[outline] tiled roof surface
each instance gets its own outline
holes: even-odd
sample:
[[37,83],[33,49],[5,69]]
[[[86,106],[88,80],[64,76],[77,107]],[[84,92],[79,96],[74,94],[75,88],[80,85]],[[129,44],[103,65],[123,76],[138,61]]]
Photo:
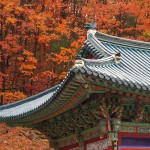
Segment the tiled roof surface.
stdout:
[[25,116],[26,116],[27,113],[32,113],[37,110],[38,110],[39,107],[44,105],[48,102],[50,102],[54,94],[57,90],[59,88],[59,84],[58,86],[56,86],[39,94],[36,95],[25,99],[17,102],[2,106],[0,106],[0,121],[4,121],[4,122],[8,120],[11,120],[11,118],[18,119],[16,118],[21,118]]
[[[56,86],[52,88],[41,93],[36,95],[14,103],[6,105],[0,107],[0,115],[3,117],[17,116],[27,112],[28,111],[34,110],[36,108],[47,102],[47,100],[50,100],[56,90],[57,90],[58,86]],[[15,111],[14,109],[15,107]],[[3,111],[4,110],[6,111]]]

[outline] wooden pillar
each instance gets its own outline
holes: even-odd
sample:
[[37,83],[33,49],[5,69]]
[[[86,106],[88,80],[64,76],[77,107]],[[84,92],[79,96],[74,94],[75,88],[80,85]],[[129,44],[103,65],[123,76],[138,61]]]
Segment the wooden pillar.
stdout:
[[112,141],[112,146],[113,150],[118,150],[118,141]]
[[85,149],[84,144],[84,139],[83,135],[79,132],[76,133],[76,138],[78,142],[79,148],[80,150],[84,150]]
[[110,132],[109,134],[108,132],[108,137],[110,142],[112,146],[112,148],[110,149],[114,150],[118,150],[118,134],[115,132]]
[[118,150],[118,132],[120,131],[121,127],[121,120],[119,119],[115,119],[117,120],[113,120],[112,123],[112,135],[113,133],[112,137],[113,135],[112,140],[112,149],[114,150]]

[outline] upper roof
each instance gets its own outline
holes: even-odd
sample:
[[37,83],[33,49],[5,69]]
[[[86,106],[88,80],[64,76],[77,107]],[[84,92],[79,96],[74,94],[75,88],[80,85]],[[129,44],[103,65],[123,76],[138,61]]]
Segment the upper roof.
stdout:
[[[150,91],[150,43],[146,42],[143,42],[133,41],[121,38],[108,35],[98,32],[96,32],[94,36],[91,32],[88,36],[87,40],[84,45],[82,52],[83,57],[88,57],[89,55],[92,59],[88,61],[88,64],[86,64],[81,68],[80,69],[82,73],[84,69],[99,74],[100,78],[104,78],[107,80],[111,80],[111,82],[116,83],[116,82],[121,85],[125,86],[129,86],[132,88],[136,88],[145,91]],[[110,61],[110,60],[105,63],[103,63],[98,63],[98,61],[109,59],[112,54],[113,57],[113,54],[120,54],[120,59],[121,59],[120,63],[115,63]],[[96,58],[97,64],[93,63],[94,58],[94,61]]]
[[104,89],[107,88],[131,94],[136,94],[140,96],[150,97],[150,43],[146,42],[142,42],[134,41],[112,36],[104,34],[92,29],[93,30],[88,30],[87,39],[85,42],[80,54],[80,59],[76,60],[75,64],[70,71],[63,81],[58,85],[46,91],[21,101],[6,105],[0,107],[0,122],[6,122],[12,124],[22,124],[39,122],[53,117],[69,110],[75,107],[87,98],[86,96],[88,92],[85,85],[90,82],[85,79],[82,79],[82,76],[78,81],[78,76],[86,75],[95,78],[95,82],[100,82],[100,84]]

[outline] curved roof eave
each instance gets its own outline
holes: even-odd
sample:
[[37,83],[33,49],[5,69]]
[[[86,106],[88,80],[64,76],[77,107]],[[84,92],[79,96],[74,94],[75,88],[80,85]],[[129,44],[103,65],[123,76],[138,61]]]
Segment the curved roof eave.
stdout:
[[[23,122],[24,122],[24,117],[26,118],[31,115],[31,117],[32,118],[36,116],[32,116],[33,115],[37,112],[40,111],[46,107],[52,104],[54,101],[58,96],[60,92],[63,93],[62,90],[68,81],[69,80],[70,80],[71,73],[69,72],[68,74],[61,84],[55,86],[45,91],[35,95],[27,98],[20,101],[5,105],[1,106],[0,107],[0,122],[5,122],[9,123],[10,122],[14,122],[14,124],[18,122],[19,124],[20,120]],[[27,120],[29,119],[25,119]],[[32,119],[31,120],[32,122]]]

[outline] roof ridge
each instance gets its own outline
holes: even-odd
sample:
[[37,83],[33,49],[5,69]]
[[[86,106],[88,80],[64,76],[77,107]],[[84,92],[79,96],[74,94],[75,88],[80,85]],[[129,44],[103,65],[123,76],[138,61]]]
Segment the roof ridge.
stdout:
[[95,36],[99,41],[106,41],[119,44],[124,45],[135,47],[145,48],[143,49],[147,50],[150,50],[150,42],[147,42],[135,40],[128,39],[115,36],[110,35],[100,32],[96,31]]
[[81,58],[81,60],[83,60],[85,65],[90,63],[99,64],[101,63],[104,64],[107,62],[111,62],[112,61],[117,64],[120,63],[120,53],[116,53],[118,54],[113,54],[110,56],[104,58],[98,59],[89,59]]
[[108,49],[106,49],[108,48],[104,46],[101,42],[102,41],[99,41],[95,35],[96,31],[97,30],[93,31],[95,30],[88,30],[87,39],[94,47],[104,55],[104,57],[108,57],[113,55],[115,52],[114,53],[110,53]]
[[111,56],[108,57],[100,59],[89,59],[81,58],[76,60],[75,63],[74,67],[72,68],[81,68],[87,65],[91,65],[92,64],[97,65],[95,64],[100,65],[104,65],[110,63],[114,63],[112,64],[117,63],[119,62],[115,61],[115,57]]

